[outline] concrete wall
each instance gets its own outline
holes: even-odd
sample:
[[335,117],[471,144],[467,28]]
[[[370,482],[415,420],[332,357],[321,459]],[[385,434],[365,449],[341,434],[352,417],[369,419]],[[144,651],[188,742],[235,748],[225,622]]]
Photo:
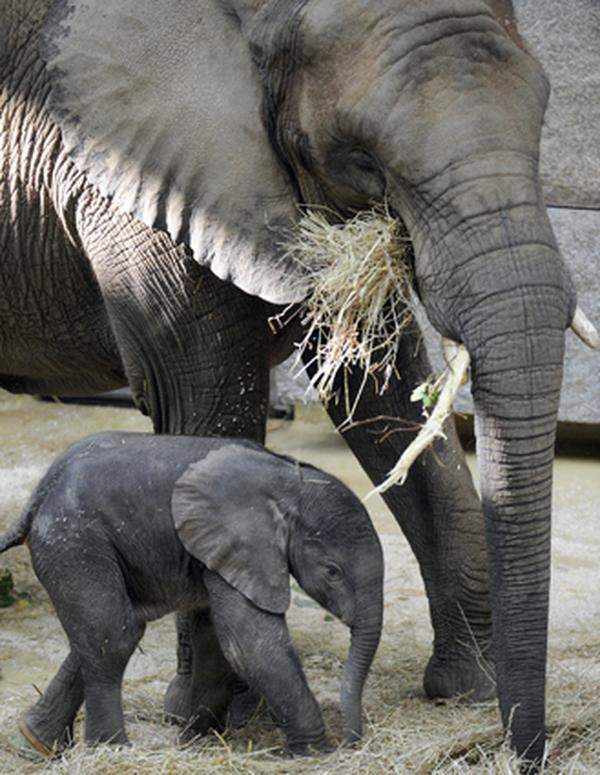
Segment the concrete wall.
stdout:
[[600,209],[600,0],[513,0],[518,26],[530,49],[542,63],[550,79],[552,91],[543,138],[543,148],[541,169],[546,199],[549,205],[566,205]]

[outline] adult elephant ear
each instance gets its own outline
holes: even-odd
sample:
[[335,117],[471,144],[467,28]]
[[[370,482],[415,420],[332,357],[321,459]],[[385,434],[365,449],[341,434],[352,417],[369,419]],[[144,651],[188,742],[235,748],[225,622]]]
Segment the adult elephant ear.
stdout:
[[228,444],[209,453],[203,460],[190,465],[176,483],[171,500],[172,515],[178,536],[187,551],[259,607],[272,613],[283,614],[290,605],[288,547],[289,522],[297,505],[299,486],[293,479],[298,476],[292,465],[271,455],[265,451],[238,444]]
[[281,243],[297,214],[292,183],[273,151],[261,119],[262,92],[259,75],[234,14],[225,11],[221,0],[57,0],[46,22],[39,46],[52,86],[48,106],[60,126],[68,152],[103,196],[147,225],[167,232],[176,243],[188,245],[197,261],[208,265],[219,278],[230,280],[244,291],[276,304],[302,300],[305,293],[299,270],[282,254]]

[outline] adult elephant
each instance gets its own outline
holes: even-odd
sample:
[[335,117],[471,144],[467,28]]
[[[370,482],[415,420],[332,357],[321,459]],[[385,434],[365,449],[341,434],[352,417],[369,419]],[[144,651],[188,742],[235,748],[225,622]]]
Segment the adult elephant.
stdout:
[[[485,542],[489,559],[497,683],[504,724],[511,718],[516,751],[538,759],[544,745],[544,685],[548,602],[551,472],[565,333],[575,313],[575,295],[546,216],[538,179],[538,151],[548,85],[540,66],[527,52],[515,28],[511,4],[502,0],[198,0],[57,0],[3,0],[2,183],[0,204],[3,290],[0,302],[2,386],[15,391],[66,393],[111,389],[129,381],[139,408],[151,415],[156,432],[264,437],[269,363],[291,345],[275,343],[265,321],[276,305],[302,300],[303,280],[280,246],[300,203],[327,204],[345,214],[383,200],[407,226],[415,247],[415,284],[429,318],[439,333],[465,344],[471,357],[485,523],[453,429],[434,466],[431,458],[416,466],[406,485],[385,495],[420,561],[436,639],[424,682],[429,696],[490,695],[490,683],[480,665],[490,638]],[[356,419],[388,415],[415,417],[409,392],[430,370],[415,327],[405,335],[397,359],[402,378],[380,397],[372,387],[363,394]],[[378,446],[363,425],[345,436],[373,481],[379,482],[411,438],[397,433]],[[194,617],[179,621],[179,670],[167,698],[168,712],[193,715],[194,685],[189,643],[198,624]]]

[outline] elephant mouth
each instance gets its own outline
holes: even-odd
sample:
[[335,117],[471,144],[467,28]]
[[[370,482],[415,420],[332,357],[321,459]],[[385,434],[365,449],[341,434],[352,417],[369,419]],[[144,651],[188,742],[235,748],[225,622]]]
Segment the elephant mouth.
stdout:
[[[287,249],[302,271],[309,293],[303,305],[304,334],[298,348],[311,363],[311,382],[326,406],[334,397],[345,380],[342,376],[358,366],[378,382],[379,390],[384,393],[390,381],[396,376],[396,357],[400,338],[414,316],[411,293],[413,284],[413,256],[411,242],[401,220],[383,207],[360,211],[353,217],[341,222],[334,222],[321,210],[308,210],[300,221],[293,237],[287,244]],[[352,422],[353,408],[348,402],[347,424]],[[352,399],[355,407],[360,399],[360,393]],[[285,311],[280,319],[287,319]]]

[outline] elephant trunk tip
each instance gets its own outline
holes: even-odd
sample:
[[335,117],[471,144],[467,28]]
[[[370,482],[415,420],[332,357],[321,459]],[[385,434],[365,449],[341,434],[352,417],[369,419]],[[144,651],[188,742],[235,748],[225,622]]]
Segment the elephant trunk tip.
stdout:
[[362,738],[362,728],[357,729],[353,728],[346,728],[345,726],[343,736],[343,748],[350,748],[354,747],[361,742]]
[[341,696],[341,702],[343,721],[343,747],[351,747],[360,741],[362,737],[362,680],[357,681],[355,676],[351,677],[347,674],[351,671],[347,670],[342,677]]

